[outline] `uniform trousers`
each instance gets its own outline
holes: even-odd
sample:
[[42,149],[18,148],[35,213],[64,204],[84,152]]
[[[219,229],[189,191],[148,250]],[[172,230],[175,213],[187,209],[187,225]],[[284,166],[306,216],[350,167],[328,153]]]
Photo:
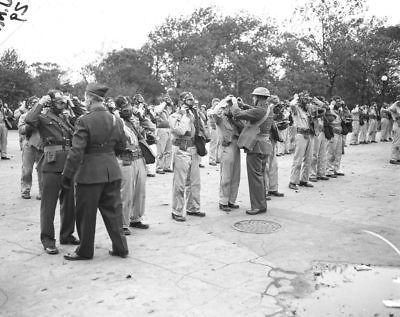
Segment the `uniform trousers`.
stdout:
[[295,138],[297,133],[297,129],[295,126],[289,126],[288,129],[288,138],[289,148],[289,152],[293,152],[295,148]]
[[370,119],[369,122],[369,124],[367,136],[367,141],[375,141],[376,139],[376,135],[377,131],[378,123],[376,119]]
[[251,202],[251,209],[267,209],[266,193],[265,174],[266,167],[268,160],[268,154],[252,153],[247,153],[246,160],[248,178],[249,188],[250,204]]
[[384,140],[388,140],[388,139],[390,136],[389,125],[390,127],[389,121],[390,120],[386,118],[382,118],[381,123],[381,141]]
[[358,120],[353,120],[352,123],[352,131],[350,144],[352,145],[360,143],[358,141],[360,130],[360,124]]
[[225,205],[229,203],[235,204],[237,198],[240,180],[241,166],[240,150],[237,145],[237,139],[233,139],[231,143],[227,146],[221,146],[220,180],[219,203]]
[[390,140],[391,139],[393,139],[394,129],[394,122],[391,118],[389,121],[389,125],[388,130]]
[[[273,147],[272,153],[268,157],[267,163],[265,171],[265,177],[266,193],[268,193],[268,191],[278,191],[278,164],[276,154],[277,147],[278,145],[276,143],[272,142],[272,149]],[[278,144],[280,143],[282,142],[278,142]]]
[[55,240],[54,219],[57,202],[59,199],[60,205],[60,241],[66,240],[73,234],[75,225],[75,215],[74,192],[73,188],[69,189],[66,189],[61,186],[61,172],[42,172],[42,189],[43,193],[41,201],[40,214],[41,233],[40,236],[42,243],[44,247],[55,247]]
[[359,139],[359,143],[365,143],[367,139],[368,124],[369,123],[365,122],[364,123],[361,127],[360,125]]
[[0,147],[1,157],[6,157],[7,155],[7,144],[8,130],[5,124],[6,123],[0,123]]
[[299,181],[308,182],[311,166],[312,153],[313,139],[310,135],[305,135],[297,133],[295,140],[295,149],[292,167],[291,172],[290,182],[294,184],[299,184]]
[[325,133],[322,131],[320,131],[317,136],[314,137],[313,151],[311,165],[311,177],[315,178],[318,177],[322,177],[326,175],[327,153],[327,145],[328,141],[325,136]]
[[120,163],[122,175],[121,188],[122,209],[123,221],[123,227],[129,227],[130,222],[137,222],[141,221],[145,211],[146,185],[146,172],[144,158],[140,158],[131,162],[131,165],[124,166],[121,161]]
[[24,193],[29,194],[31,190],[32,184],[32,177],[33,167],[36,162],[36,168],[38,177],[39,193],[41,196],[42,192],[42,182],[41,163],[41,159],[43,152],[35,147],[26,143],[22,149],[22,162],[21,185],[21,193],[24,194]]
[[391,159],[394,160],[400,160],[400,127],[398,123],[394,123],[393,126],[393,130],[392,139],[393,137],[392,144],[392,148]]
[[278,131],[281,137],[283,142],[278,142],[277,145],[277,154],[285,154],[289,153],[289,146],[290,142],[289,137],[289,128],[287,128],[283,130]]
[[77,254],[83,257],[92,258],[94,253],[94,244],[96,224],[97,208],[100,211],[106,228],[112,242],[112,250],[119,254],[127,254],[128,250],[127,241],[122,229],[122,217],[121,186],[121,180],[117,180],[112,182],[91,184],[84,184],[78,183],[76,187],[76,200],[77,206],[76,211],[77,225],[77,229],[80,240],[80,244],[76,250]]
[[173,146],[174,156],[174,173],[173,182],[172,205],[172,213],[179,216],[185,216],[186,210],[192,212],[199,212],[200,206],[200,170],[199,168],[200,158],[195,147],[188,147],[187,150],[181,150],[178,146]]
[[172,155],[172,150],[171,133],[169,128],[158,128],[156,132],[157,138],[157,156],[156,169],[161,171],[169,169],[171,169]]
[[211,137],[209,148],[209,163],[218,163],[220,162],[221,150],[221,142],[220,142],[218,134],[217,129],[210,128],[210,139]]
[[328,161],[327,162],[327,166],[328,174],[333,174],[339,171],[340,170],[340,166],[342,154],[342,135],[340,134],[335,133],[333,138],[329,140],[328,145],[327,157]]

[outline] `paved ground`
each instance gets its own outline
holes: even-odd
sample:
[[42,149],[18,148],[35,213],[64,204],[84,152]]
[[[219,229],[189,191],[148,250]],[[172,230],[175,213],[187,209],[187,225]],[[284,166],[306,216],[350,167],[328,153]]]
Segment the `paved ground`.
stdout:
[[[19,195],[20,157],[16,132],[11,132],[8,139],[12,161],[0,163],[0,316],[127,316],[321,316],[400,316],[400,311],[384,308],[382,299],[400,298],[400,284],[394,284],[391,280],[399,274],[400,257],[382,241],[361,231],[365,229],[381,234],[400,247],[400,167],[388,164],[390,144],[377,144],[347,147],[343,162],[345,177],[316,184],[315,189],[303,189],[298,192],[290,191],[287,187],[292,156],[279,157],[281,191],[285,192],[286,198],[275,198],[269,203],[267,215],[249,217],[243,212],[249,205],[247,179],[244,156],[242,163],[242,180],[239,192],[240,209],[227,214],[217,209],[219,174],[218,168],[208,166],[202,170],[202,208],[208,215],[202,219],[191,218],[185,223],[177,223],[170,220],[171,175],[159,175],[147,182],[147,219],[151,226],[149,231],[136,230],[128,239],[131,254],[127,260],[108,256],[110,242],[101,219],[98,218],[95,256],[92,261],[75,263],[63,260],[62,254],[73,250],[73,247],[60,247],[61,254],[52,257],[44,253],[39,242],[39,200],[22,200]],[[274,233],[262,235],[238,232],[231,227],[235,222],[248,219],[263,219],[279,223],[283,227]],[[35,183],[33,195],[38,191]]]

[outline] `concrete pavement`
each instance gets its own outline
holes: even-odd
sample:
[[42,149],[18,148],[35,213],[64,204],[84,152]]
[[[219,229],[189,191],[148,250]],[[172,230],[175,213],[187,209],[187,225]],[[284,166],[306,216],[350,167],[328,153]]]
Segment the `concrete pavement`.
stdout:
[[[400,247],[400,234],[398,227],[400,220],[400,166],[388,165],[390,144],[386,143],[347,147],[343,162],[344,177],[314,184],[315,188],[295,192],[287,188],[292,156],[278,157],[280,189],[285,193],[285,198],[275,198],[268,204],[268,214],[251,217],[243,213],[249,205],[245,157],[242,157],[242,171],[238,202],[242,208],[227,214],[218,209],[219,167],[210,167],[206,158],[202,159],[207,168],[201,170],[202,184],[202,210],[208,214],[206,218],[189,217],[186,223],[175,223],[170,217],[172,174],[158,175],[147,180],[147,219],[151,227],[148,231],[137,229],[128,238],[130,256],[126,259],[110,257],[107,250],[111,247],[102,219],[98,217],[95,256],[92,261],[70,262],[64,260],[62,254],[73,250],[73,246],[60,246],[60,254],[55,256],[44,254],[39,239],[39,200],[21,200],[19,193],[20,160],[16,131],[9,133],[9,153],[14,156],[12,161],[0,161],[0,316],[127,316],[314,316],[375,316],[387,316],[391,313],[400,315],[399,311],[386,309],[380,301],[391,297],[400,298],[400,289],[392,285],[391,278],[396,276],[400,257],[381,241],[361,231],[365,229],[377,232]],[[370,264],[376,280],[360,277],[361,272],[351,272],[348,283],[327,286],[316,278],[336,267]],[[283,228],[271,234],[253,234],[236,231],[231,227],[235,222],[248,219],[263,219],[279,223]],[[353,286],[354,296],[365,298],[360,305],[348,305],[355,298],[337,295],[346,291],[346,284]],[[337,305],[325,305],[325,300],[337,300]],[[342,306],[344,311],[336,311],[331,307]],[[37,193],[36,177],[32,195]],[[310,307],[319,307],[317,312]]]

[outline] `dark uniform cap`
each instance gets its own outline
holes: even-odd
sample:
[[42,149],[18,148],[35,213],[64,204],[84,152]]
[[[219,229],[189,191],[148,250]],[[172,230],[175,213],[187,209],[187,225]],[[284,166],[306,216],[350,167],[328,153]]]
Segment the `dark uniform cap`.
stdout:
[[91,83],[87,85],[86,92],[90,93],[99,97],[104,98],[104,97],[109,89],[107,86],[101,84],[95,83]]

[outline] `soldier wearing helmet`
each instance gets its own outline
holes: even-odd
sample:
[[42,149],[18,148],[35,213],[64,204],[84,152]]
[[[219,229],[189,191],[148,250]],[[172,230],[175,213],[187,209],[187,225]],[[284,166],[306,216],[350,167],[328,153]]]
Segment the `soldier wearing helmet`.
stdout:
[[264,87],[258,87],[251,93],[254,107],[248,110],[240,110],[237,106],[232,110],[235,120],[244,120],[248,122],[248,126],[259,126],[259,132],[255,135],[251,135],[251,141],[249,145],[243,145],[241,141],[246,132],[250,130],[245,127],[242,132],[238,142],[240,147],[244,148],[247,154],[246,158],[251,208],[245,212],[251,215],[267,212],[266,189],[266,185],[264,176],[269,156],[272,155],[272,146],[270,138],[270,133],[273,122],[273,105],[268,102],[268,98],[270,97],[270,93],[268,89]]

